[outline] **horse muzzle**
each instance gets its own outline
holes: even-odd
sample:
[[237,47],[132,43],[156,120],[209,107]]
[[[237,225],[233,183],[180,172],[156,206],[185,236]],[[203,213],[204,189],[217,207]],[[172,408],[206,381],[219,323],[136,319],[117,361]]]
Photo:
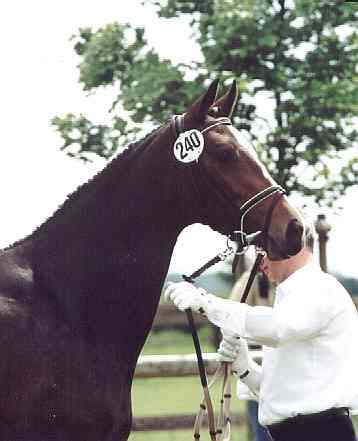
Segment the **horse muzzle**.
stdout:
[[303,239],[304,227],[301,222],[296,219],[292,219],[289,223],[287,227],[286,234],[286,245],[287,255],[290,257],[295,255],[302,249],[303,245]]
[[281,239],[275,237],[270,231],[264,242],[263,240],[259,244],[267,253],[268,258],[274,261],[287,259],[297,254],[302,249],[303,245],[303,239],[305,229],[301,222],[296,219],[292,219],[288,224],[284,235]]

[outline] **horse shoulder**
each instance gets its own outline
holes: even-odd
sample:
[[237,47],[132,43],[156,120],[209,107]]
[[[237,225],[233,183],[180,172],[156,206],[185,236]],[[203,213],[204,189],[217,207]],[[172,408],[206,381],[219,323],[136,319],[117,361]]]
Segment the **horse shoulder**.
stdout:
[[19,299],[29,293],[33,289],[34,277],[33,270],[29,262],[16,247],[2,252],[0,255],[0,294]]

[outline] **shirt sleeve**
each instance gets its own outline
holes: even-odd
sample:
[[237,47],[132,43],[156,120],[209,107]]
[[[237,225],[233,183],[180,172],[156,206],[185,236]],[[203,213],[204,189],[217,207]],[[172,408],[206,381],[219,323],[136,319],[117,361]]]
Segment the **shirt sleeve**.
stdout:
[[318,290],[313,286],[286,293],[279,303],[273,307],[257,306],[251,306],[233,301],[219,298],[209,294],[207,297],[206,314],[209,320],[217,326],[234,333],[258,344],[274,347],[288,342],[304,340],[318,334],[332,318],[333,310],[329,300],[329,293]]
[[207,317],[212,323],[226,331],[242,336],[244,335],[244,330],[246,313],[251,307],[245,304],[230,300],[222,299],[209,294],[207,297],[206,312]]
[[237,398],[240,400],[249,400],[258,401],[258,396],[252,392],[248,386],[239,380],[237,380],[236,391]]
[[330,319],[330,314],[324,300],[320,296],[310,295],[307,293],[300,294],[288,295],[274,308],[268,307],[252,307],[246,312],[245,328],[243,336],[260,344],[273,347],[294,341],[305,340],[320,333]]
[[244,331],[244,337],[250,341],[254,341],[258,344],[272,347],[276,347],[278,343],[277,325],[276,325],[272,307],[264,307],[259,306],[255,307],[252,307],[247,311],[246,316]]

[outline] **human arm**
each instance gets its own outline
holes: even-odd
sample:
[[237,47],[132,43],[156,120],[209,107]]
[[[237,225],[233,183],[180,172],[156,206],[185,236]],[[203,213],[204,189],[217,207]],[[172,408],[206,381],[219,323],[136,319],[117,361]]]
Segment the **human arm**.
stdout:
[[273,347],[289,342],[305,339],[320,332],[329,318],[327,311],[327,305],[316,296],[312,296],[311,291],[305,290],[286,296],[275,308],[259,306],[252,307],[248,305],[229,300],[219,298],[187,282],[178,282],[170,285],[165,292],[165,297],[171,300],[179,309],[184,310],[190,308],[195,312],[199,312],[205,315],[213,323],[224,330],[229,331],[262,345]]
[[[165,290],[165,296],[166,300],[171,300],[182,312],[189,308],[196,312],[206,316],[211,322],[225,331],[233,333],[254,340],[253,336],[261,337],[255,330],[255,317],[257,314],[257,321],[259,325],[259,333],[263,335],[264,342],[257,341],[257,343],[264,344],[275,343],[273,333],[270,328],[270,313],[272,308],[258,307],[254,307],[234,301],[223,299],[208,293],[204,289],[195,287],[193,284],[186,282],[171,283]],[[246,330],[246,317],[249,312],[250,316],[249,324],[252,329]],[[267,336],[267,328],[269,332]]]

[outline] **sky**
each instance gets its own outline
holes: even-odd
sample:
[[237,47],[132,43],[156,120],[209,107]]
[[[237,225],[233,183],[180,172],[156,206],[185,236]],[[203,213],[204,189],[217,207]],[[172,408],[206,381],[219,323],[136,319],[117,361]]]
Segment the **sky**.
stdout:
[[[106,165],[104,160],[99,160],[89,165],[69,158],[60,150],[61,140],[50,125],[50,118],[70,112],[77,114],[82,113],[96,122],[102,122],[107,118],[114,91],[107,88],[89,96],[82,91],[78,78],[78,60],[69,39],[81,27],[87,26],[97,28],[114,21],[145,27],[148,41],[165,58],[170,58],[175,62],[201,59],[200,51],[190,39],[191,31],[187,21],[159,20],[151,8],[143,7],[140,0],[110,0],[92,1],[84,0],[53,2],[38,0],[30,2],[13,0],[0,6],[0,159],[1,214],[0,219],[0,248],[25,236],[52,214],[70,192]],[[355,251],[358,241],[356,232],[358,189],[353,187],[341,201],[343,208],[339,215],[334,215],[328,209],[312,208],[310,214],[313,219],[321,212],[325,213],[332,226],[328,248],[328,268],[350,275],[357,275]],[[224,248],[227,240],[207,227],[196,225],[185,230],[179,238],[172,260],[171,271],[191,272]]]

